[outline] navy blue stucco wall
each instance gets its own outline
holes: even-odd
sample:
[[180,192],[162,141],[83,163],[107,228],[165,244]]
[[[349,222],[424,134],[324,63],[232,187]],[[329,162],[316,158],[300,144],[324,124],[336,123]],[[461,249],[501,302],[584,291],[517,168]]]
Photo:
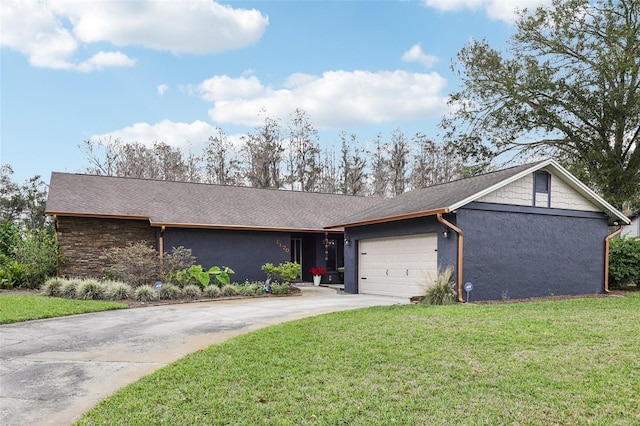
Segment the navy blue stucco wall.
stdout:
[[269,262],[276,264],[291,261],[290,244],[291,240],[290,233],[224,230],[182,229],[169,228],[165,231],[164,240],[165,252],[169,252],[172,247],[182,246],[192,249],[193,255],[197,257],[196,263],[206,268],[213,266],[228,266],[236,272],[232,277],[233,281],[241,282],[245,280],[263,280],[267,277],[260,268],[265,263]]
[[603,214],[584,212],[565,212],[551,209],[521,208],[519,213],[517,207],[509,206],[510,211],[503,211],[505,206],[474,203],[457,212],[457,224],[464,232],[464,280],[475,284],[469,300],[492,300],[537,297],[556,295],[592,294],[603,292],[604,268],[604,240],[607,234],[607,219]]
[[[379,224],[348,228],[344,236],[350,240],[349,246],[345,246],[344,259],[345,266],[344,285],[345,293],[358,293],[358,246],[361,239],[390,237],[395,236],[402,236],[426,233],[438,233],[438,265],[442,268],[449,266],[454,266],[454,278],[455,273],[457,250],[457,239],[454,232],[450,232],[448,238],[444,238],[442,234],[444,227],[434,216],[426,217]],[[445,215],[444,218],[455,225],[456,221],[455,215]]]

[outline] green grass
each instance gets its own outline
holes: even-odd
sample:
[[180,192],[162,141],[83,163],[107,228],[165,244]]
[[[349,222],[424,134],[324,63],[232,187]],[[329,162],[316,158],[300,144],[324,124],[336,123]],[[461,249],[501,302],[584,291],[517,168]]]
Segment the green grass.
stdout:
[[631,425],[640,423],[640,296],[624,298],[597,298],[520,304],[431,306],[411,305],[368,309],[330,314],[279,325],[244,335],[188,356],[123,389],[94,408],[77,423],[83,425],[390,425],[488,425],[507,424],[530,425]]
[[31,295],[0,295],[0,324],[5,324],[37,319],[56,317],[84,313],[94,312],[117,309],[128,308],[126,304],[103,301],[96,301],[68,299]]

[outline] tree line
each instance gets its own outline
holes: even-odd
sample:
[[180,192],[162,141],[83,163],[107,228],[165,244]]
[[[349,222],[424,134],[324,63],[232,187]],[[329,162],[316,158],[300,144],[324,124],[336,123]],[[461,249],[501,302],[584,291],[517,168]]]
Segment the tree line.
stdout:
[[303,109],[295,109],[284,126],[274,118],[266,117],[263,124],[240,138],[240,143],[234,144],[222,128],[217,128],[199,153],[188,152],[160,141],[148,146],[141,143],[117,140],[86,140],[80,145],[88,163],[85,172],[89,174],[253,187],[355,195],[394,196],[406,191],[453,180],[462,176],[466,170],[461,160],[446,152],[446,148],[419,132],[410,139],[398,128],[386,137],[380,134],[372,141],[362,141],[355,134],[343,132],[339,135],[339,148],[320,146],[318,132]]

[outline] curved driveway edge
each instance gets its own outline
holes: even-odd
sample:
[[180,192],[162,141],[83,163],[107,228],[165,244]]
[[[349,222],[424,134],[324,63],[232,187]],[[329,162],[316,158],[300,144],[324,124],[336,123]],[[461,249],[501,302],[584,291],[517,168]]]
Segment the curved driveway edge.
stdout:
[[302,297],[277,297],[203,302],[120,310],[25,322],[0,326],[0,424],[13,426],[34,425],[68,425],[78,420],[81,415],[120,388],[188,354],[240,334],[275,324],[325,313],[364,307],[409,303],[406,299],[378,296],[338,294],[332,289],[321,287],[302,287]]

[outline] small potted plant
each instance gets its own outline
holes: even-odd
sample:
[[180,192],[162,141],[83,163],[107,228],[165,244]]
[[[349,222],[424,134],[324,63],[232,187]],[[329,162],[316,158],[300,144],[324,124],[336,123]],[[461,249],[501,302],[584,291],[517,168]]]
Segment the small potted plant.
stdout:
[[324,268],[320,267],[314,267],[310,269],[310,271],[313,276],[313,282],[315,286],[319,286],[322,278],[322,276],[326,274],[326,270]]

